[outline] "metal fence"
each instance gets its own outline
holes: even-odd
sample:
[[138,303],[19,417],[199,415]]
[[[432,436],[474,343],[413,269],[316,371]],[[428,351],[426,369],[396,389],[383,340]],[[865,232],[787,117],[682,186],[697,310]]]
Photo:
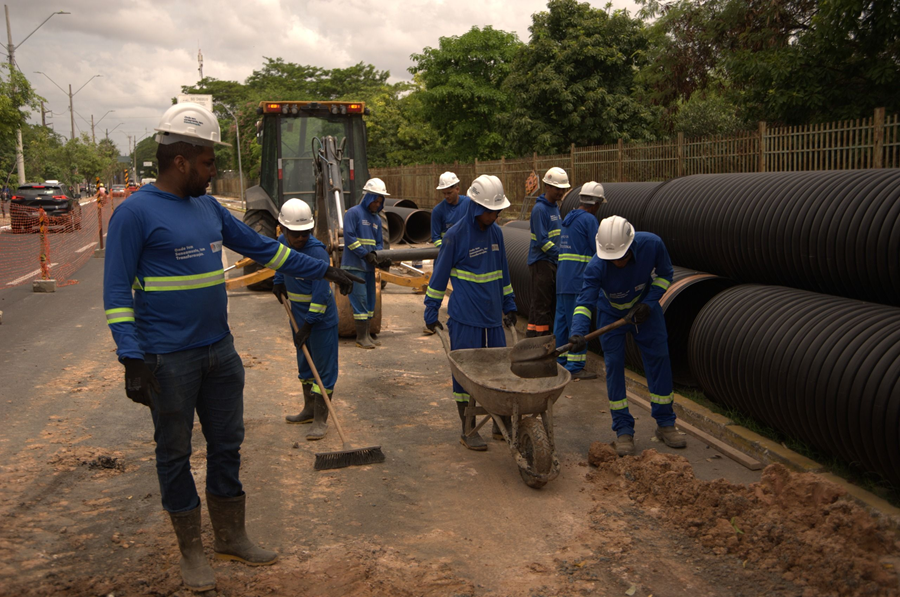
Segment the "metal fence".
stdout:
[[669,140],[653,143],[623,143],[585,147],[571,146],[569,153],[475,162],[419,165],[370,169],[371,175],[384,179],[391,196],[415,200],[423,208],[432,208],[443,199],[435,189],[439,175],[447,169],[456,173],[464,190],[480,174],[499,175],[516,214],[525,200],[525,181],[532,171],[540,175],[554,165],[567,170],[574,186],[593,179],[602,182],[634,182],[657,181],[693,174],[879,168],[900,168],[900,115],[885,115],[884,108],[878,108],[870,118],[806,126],[768,128],[765,122],[760,122],[757,130],[725,135],[686,139],[681,134]]

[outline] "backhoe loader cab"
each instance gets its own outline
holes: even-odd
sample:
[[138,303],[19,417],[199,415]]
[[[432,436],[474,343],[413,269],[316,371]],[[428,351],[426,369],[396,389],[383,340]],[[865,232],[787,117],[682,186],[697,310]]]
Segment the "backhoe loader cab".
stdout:
[[[300,198],[308,202],[312,210],[316,210],[316,156],[326,137],[334,137],[336,145],[343,148],[340,185],[345,209],[358,203],[362,188],[368,178],[366,150],[366,133],[363,115],[367,110],[362,102],[280,102],[261,102],[256,112],[262,117],[257,124],[257,140],[261,148],[260,185],[248,189],[246,193],[247,211],[243,220],[259,231],[273,237],[280,207],[290,198]],[[269,225],[261,227],[253,224],[264,214],[268,214]]]
[[[342,102],[270,101],[260,103],[256,112],[261,117],[257,124],[257,141],[261,148],[260,185],[247,189],[244,222],[260,233],[274,238],[279,210],[286,200],[299,197],[310,205],[317,219],[316,236],[329,245],[327,230],[331,230],[335,243],[340,233],[343,211],[359,202],[364,184],[369,179],[366,149],[366,131],[363,117],[368,111],[363,102]],[[249,274],[256,266],[244,269]],[[327,213],[321,213],[323,205]]]

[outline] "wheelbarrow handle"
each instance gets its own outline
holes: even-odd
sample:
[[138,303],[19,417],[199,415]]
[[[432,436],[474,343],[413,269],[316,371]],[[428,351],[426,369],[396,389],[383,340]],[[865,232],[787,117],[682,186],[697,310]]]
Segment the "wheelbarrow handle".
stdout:
[[440,338],[443,346],[448,357],[451,351],[450,341],[443,327],[436,327],[435,330]]
[[[633,322],[625,318],[622,318],[608,325],[598,329],[584,336],[585,342],[592,340],[606,333]],[[557,347],[555,352],[557,356],[568,351],[573,347],[572,343],[567,343],[567,344]]]

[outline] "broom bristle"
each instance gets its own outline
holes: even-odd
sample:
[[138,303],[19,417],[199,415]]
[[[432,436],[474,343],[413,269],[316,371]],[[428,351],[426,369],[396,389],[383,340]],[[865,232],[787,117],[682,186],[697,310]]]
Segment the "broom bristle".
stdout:
[[352,466],[360,466],[384,462],[385,458],[380,446],[370,447],[332,452],[320,453],[315,454],[316,458],[314,466],[315,470],[325,470],[341,468]]

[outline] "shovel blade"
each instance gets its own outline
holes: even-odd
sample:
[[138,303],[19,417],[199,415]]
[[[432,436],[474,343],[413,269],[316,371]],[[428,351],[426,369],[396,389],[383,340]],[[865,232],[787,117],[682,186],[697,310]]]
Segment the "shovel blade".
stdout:
[[511,362],[510,368],[513,373],[519,377],[528,379],[556,377],[558,375],[556,357],[552,356],[544,359],[527,361]]
[[551,335],[523,339],[517,342],[510,351],[509,356],[511,362],[525,362],[543,359],[555,353],[555,336]]

